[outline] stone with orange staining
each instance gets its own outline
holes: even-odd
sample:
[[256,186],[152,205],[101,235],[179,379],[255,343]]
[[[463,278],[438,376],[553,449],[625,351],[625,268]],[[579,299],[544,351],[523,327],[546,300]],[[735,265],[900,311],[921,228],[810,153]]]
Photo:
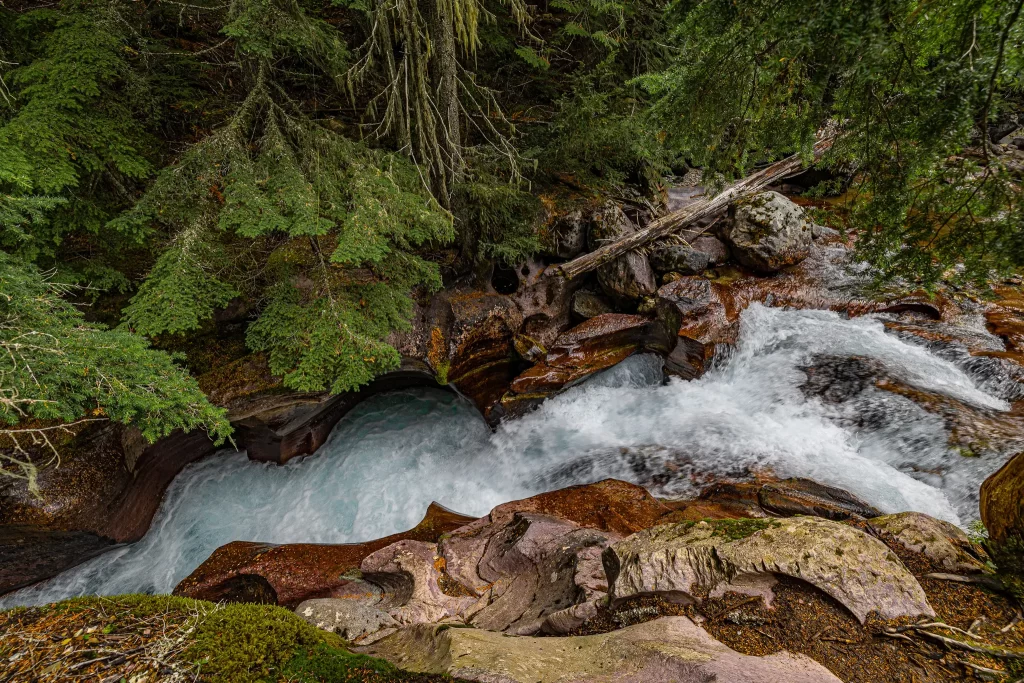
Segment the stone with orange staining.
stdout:
[[330,596],[342,592],[351,581],[345,574],[357,568],[367,556],[398,541],[406,539],[429,542],[473,520],[432,503],[422,521],[412,530],[361,544],[296,544],[278,545],[237,541],[222,546],[175,588],[173,594],[212,601],[245,602],[267,602],[291,606],[310,598]]
[[982,520],[993,542],[1000,545],[1014,538],[1017,542],[1024,540],[1024,451],[1014,456],[996,472],[988,477],[982,485],[980,507]]
[[510,394],[515,395],[549,395],[592,374],[615,365],[639,350],[649,347],[656,343],[663,346],[660,319],[628,314],[606,313],[589,319],[560,335],[549,349],[543,361],[526,370],[514,379],[510,386]]

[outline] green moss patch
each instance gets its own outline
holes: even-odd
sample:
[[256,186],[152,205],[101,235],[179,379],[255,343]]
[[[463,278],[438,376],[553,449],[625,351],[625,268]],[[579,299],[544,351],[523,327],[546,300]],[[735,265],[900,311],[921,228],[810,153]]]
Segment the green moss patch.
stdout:
[[244,604],[224,605],[170,596],[128,595],[112,597],[76,598],[41,607],[19,608],[0,613],[0,632],[12,634],[0,643],[0,680],[22,680],[30,671],[37,681],[98,680],[141,680],[168,675],[211,683],[321,683],[413,681],[451,681],[451,677],[417,674],[401,671],[385,661],[349,652],[340,637],[314,628],[286,609],[274,606]]
[[709,520],[707,521],[713,528],[712,536],[724,538],[729,541],[739,540],[750,536],[759,531],[780,526],[778,521],[773,519],[752,518]]

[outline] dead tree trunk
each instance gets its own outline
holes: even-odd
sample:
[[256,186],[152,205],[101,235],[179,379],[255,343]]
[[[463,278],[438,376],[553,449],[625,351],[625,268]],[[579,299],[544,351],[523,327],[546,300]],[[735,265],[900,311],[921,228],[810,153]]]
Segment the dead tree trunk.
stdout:
[[[567,279],[575,278],[655,240],[681,230],[703,218],[710,216],[724,209],[735,200],[757,192],[800,169],[803,163],[800,155],[793,155],[771,165],[735,183],[714,197],[654,220],[645,228],[565,263],[551,266],[547,273],[559,275]],[[830,148],[834,138],[830,136],[818,140],[813,148],[816,158]],[[694,237],[702,233],[703,229],[692,232]]]

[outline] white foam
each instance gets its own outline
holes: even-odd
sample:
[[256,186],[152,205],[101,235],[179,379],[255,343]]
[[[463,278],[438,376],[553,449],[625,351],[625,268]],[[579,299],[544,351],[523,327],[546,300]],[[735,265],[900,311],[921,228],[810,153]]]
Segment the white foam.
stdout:
[[[695,469],[729,475],[752,468],[770,469],[780,476],[801,476],[844,488],[885,511],[917,510],[957,523],[974,517],[976,491],[983,477],[1001,464],[996,458],[964,458],[949,451],[942,421],[902,398],[882,391],[860,397],[894,418],[881,428],[867,431],[848,426],[850,405],[838,407],[807,399],[798,387],[807,379],[801,368],[818,354],[873,357],[904,382],[991,409],[1006,409],[1006,403],[980,390],[966,373],[921,347],[901,342],[873,318],[844,319],[832,312],[770,309],[756,304],[743,313],[738,345],[728,362],[696,381],[661,381],[660,359],[640,355],[545,403],[540,409],[491,433],[474,410],[461,400],[438,390],[419,390],[378,397],[361,405],[340,422],[319,454],[281,467],[251,462],[242,454],[221,454],[188,467],[172,484],[149,533],[137,544],[110,552],[45,583],[0,599],[0,606],[43,602],[86,593],[168,592],[219,545],[235,540],[275,542],[352,542],[371,539],[413,527],[432,500],[466,514],[482,515],[495,505],[552,487],[613,476],[643,481],[628,450],[653,445],[688,456]],[[664,469],[656,494],[694,493],[697,486],[675,471],[671,456],[653,454],[644,466]]]

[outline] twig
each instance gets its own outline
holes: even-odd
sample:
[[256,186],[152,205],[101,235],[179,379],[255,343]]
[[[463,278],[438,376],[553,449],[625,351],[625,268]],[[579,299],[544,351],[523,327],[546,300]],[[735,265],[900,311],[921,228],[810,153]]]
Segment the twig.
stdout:
[[708,618],[709,622],[714,620],[723,615],[740,607],[760,600],[761,596],[752,596],[737,603],[723,608],[716,612]]
[[916,632],[924,636],[942,643],[948,646],[962,649],[981,654],[999,658],[1014,659],[1024,659],[1024,653],[1019,653],[993,648],[982,647],[930,632],[924,629],[916,629]]

